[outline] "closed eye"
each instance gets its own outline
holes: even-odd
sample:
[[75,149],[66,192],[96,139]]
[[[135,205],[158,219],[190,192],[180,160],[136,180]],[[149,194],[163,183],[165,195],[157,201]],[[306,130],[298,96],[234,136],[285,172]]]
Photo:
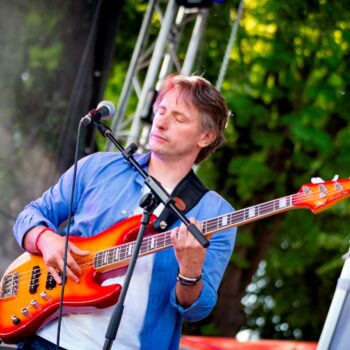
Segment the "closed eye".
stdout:
[[160,115],[164,115],[166,113],[166,109],[167,108],[163,107],[160,106],[157,111]]
[[181,113],[174,113],[174,116],[176,120],[177,121],[181,123],[183,123],[187,121],[187,118]]

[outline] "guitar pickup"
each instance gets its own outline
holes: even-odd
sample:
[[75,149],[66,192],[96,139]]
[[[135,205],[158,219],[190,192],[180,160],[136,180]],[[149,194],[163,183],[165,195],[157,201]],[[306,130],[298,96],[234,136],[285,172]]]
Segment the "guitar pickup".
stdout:
[[[46,284],[46,288],[47,290],[51,290],[55,288],[57,284],[57,283],[50,272],[49,272],[47,276]],[[59,272],[59,276],[62,278],[63,277],[63,273],[61,272]],[[67,281],[67,276],[66,279]]]
[[49,272],[47,276],[46,284],[46,288],[47,290],[51,290],[56,287],[57,284],[51,273]]
[[39,266],[34,266],[32,270],[31,280],[30,285],[29,292],[30,294],[34,294],[36,293],[39,286],[39,278],[41,274],[41,271]]

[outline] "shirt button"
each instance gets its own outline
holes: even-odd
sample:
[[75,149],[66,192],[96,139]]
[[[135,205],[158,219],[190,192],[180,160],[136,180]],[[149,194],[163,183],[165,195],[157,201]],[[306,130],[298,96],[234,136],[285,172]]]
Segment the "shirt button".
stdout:
[[124,215],[126,215],[127,212],[124,208],[122,211],[121,209],[121,214]]

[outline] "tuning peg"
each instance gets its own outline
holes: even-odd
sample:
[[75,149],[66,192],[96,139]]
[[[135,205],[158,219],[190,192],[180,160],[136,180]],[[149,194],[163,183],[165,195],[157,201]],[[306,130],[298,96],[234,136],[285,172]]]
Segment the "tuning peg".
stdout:
[[326,181],[319,177],[314,177],[312,178],[311,179],[311,183],[314,184],[318,184],[323,183]]
[[335,175],[334,176],[332,180],[334,182],[338,181],[339,177],[339,175],[337,174]]

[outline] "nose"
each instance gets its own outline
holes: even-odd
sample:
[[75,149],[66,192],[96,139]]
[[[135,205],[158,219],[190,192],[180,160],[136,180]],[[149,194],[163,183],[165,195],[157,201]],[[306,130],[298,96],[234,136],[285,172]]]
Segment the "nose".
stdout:
[[169,117],[168,113],[164,112],[160,113],[157,111],[154,118],[153,122],[154,126],[155,126],[160,129],[167,129],[169,124]]

